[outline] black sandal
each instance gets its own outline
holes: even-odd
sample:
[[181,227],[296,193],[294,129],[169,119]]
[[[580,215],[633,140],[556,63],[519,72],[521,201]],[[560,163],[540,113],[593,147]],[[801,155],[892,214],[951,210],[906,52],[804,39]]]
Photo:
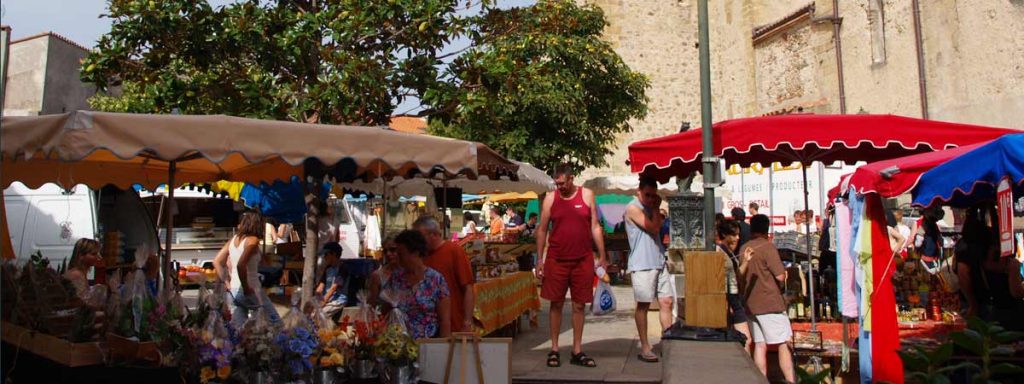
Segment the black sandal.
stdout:
[[550,351],[548,355],[547,366],[551,368],[561,367],[560,353],[556,351]]
[[570,362],[571,364],[589,368],[595,368],[597,365],[595,361],[584,353],[582,352],[577,354],[573,353]]

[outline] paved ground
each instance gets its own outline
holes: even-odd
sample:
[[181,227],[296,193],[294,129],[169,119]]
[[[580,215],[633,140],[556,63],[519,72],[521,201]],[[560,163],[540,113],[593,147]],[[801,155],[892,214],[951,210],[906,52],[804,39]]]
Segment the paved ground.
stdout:
[[[613,287],[619,311],[607,316],[588,316],[584,333],[583,350],[598,363],[598,368],[587,368],[569,365],[572,337],[569,305],[565,309],[560,344],[562,352],[562,367],[549,369],[546,365],[546,355],[550,348],[548,321],[548,303],[543,301],[539,327],[534,329],[524,327],[523,331],[514,340],[511,348],[513,381],[517,383],[537,383],[557,381],[583,383],[661,383],[661,363],[645,363],[638,360],[639,342],[633,316],[635,305],[631,287]],[[648,313],[650,341],[655,344],[655,352],[659,354],[660,328],[657,311]]]

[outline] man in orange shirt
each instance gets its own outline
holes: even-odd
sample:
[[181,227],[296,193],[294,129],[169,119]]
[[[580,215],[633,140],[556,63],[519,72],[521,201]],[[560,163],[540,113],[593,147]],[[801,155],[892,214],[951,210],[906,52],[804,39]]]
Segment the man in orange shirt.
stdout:
[[451,298],[451,332],[471,332],[473,328],[473,310],[475,305],[474,276],[467,256],[463,248],[452,242],[445,240],[437,220],[429,216],[422,216],[413,223],[413,228],[423,234],[426,239],[430,255],[424,259],[426,265],[442,274],[449,287]]

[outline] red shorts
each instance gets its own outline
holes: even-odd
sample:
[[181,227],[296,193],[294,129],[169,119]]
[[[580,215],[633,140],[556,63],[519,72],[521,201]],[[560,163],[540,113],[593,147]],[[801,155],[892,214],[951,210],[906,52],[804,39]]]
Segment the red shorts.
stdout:
[[574,303],[592,303],[594,294],[593,281],[595,274],[594,258],[592,254],[578,259],[560,259],[548,256],[545,261],[541,293],[541,297],[552,302],[560,302],[565,300],[566,291],[571,292],[571,298]]

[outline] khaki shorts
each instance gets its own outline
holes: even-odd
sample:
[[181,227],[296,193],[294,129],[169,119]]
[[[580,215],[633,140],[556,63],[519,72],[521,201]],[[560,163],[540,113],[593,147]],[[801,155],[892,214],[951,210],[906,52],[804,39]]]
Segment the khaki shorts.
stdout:
[[675,292],[674,281],[667,269],[656,269],[637,271],[631,272],[631,279],[634,292],[635,301],[639,303],[651,303],[656,301],[655,298],[671,298],[675,296]]
[[775,313],[771,314],[755,315],[752,320],[752,330],[754,342],[760,344],[776,345],[789,342],[792,337],[792,330],[789,318],[784,313]]

